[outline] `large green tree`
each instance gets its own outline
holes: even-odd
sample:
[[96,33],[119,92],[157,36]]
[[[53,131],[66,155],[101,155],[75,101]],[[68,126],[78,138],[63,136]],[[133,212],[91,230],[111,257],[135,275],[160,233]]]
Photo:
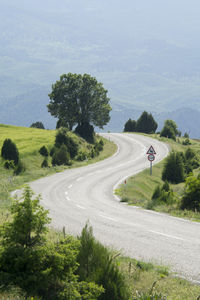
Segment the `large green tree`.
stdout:
[[150,134],[151,133],[155,133],[156,130],[158,126],[157,122],[154,119],[151,113],[150,114],[145,111],[144,111],[139,118],[136,123],[136,131],[139,132]]
[[107,90],[105,90],[102,84],[97,81],[95,77],[85,74],[85,75],[68,73],[69,74],[63,74],[60,78],[56,83],[52,85],[52,91],[49,95],[50,99],[50,102],[47,106],[49,111],[53,116],[58,118],[61,123],[66,124],[70,130],[76,125],[81,126],[85,124],[90,124],[101,128],[109,122],[110,118],[109,114],[111,110],[109,103],[109,99],[107,96]]

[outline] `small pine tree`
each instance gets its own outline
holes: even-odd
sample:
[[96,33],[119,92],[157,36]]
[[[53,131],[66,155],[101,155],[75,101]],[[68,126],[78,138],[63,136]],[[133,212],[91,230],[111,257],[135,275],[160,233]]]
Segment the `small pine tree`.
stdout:
[[39,152],[42,156],[47,157],[48,157],[49,154],[47,149],[46,146],[42,146],[39,150]]
[[162,174],[162,180],[166,180],[172,183],[179,183],[184,181],[184,166],[182,157],[181,153],[172,151],[168,157],[167,157]]
[[129,117],[129,120],[125,123],[124,128],[124,132],[135,132],[136,130],[136,121],[135,120],[131,120]]
[[57,149],[53,155],[52,160],[52,165],[70,165],[70,156],[67,150],[67,148],[64,144],[58,149]]
[[13,160],[15,165],[17,165],[19,160],[19,154],[16,144],[10,139],[5,139],[1,150],[1,156],[6,160]]
[[42,168],[47,168],[48,166],[48,162],[46,157],[45,157],[41,165]]
[[151,133],[155,133],[156,129],[157,129],[158,125],[154,119],[151,113],[149,114],[145,111],[144,111],[139,118],[136,123],[136,131],[139,132],[150,134]]

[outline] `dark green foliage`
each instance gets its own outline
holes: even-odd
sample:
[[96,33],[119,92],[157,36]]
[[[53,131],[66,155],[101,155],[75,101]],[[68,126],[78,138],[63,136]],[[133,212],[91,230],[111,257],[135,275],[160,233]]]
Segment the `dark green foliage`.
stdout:
[[93,147],[90,152],[90,157],[93,158],[97,157],[99,155],[99,151],[94,148],[96,147]]
[[30,126],[30,127],[35,128],[41,129],[45,129],[44,125],[42,124],[44,123],[37,121],[39,122],[32,123]]
[[14,175],[19,175],[19,174],[24,172],[26,168],[24,164],[21,160],[19,160],[17,165],[15,166],[14,171]]
[[104,89],[102,83],[97,82],[96,78],[91,76],[87,74],[75,74],[70,73],[66,74],[63,74],[60,78],[56,83],[52,85],[52,91],[49,95],[50,99],[50,103],[47,107],[49,112],[55,117],[59,118],[59,122],[63,122],[71,131],[75,125],[78,125],[78,132],[82,137],[82,132],[87,137],[89,133],[85,133],[79,126],[83,127],[83,124],[91,124],[97,126],[101,128],[109,122],[110,118],[109,114],[111,110],[109,103],[109,99],[107,96],[107,90]]
[[173,128],[172,128],[168,126],[164,126],[162,130],[161,131],[160,136],[162,137],[166,137],[171,139],[176,140],[176,138]]
[[172,120],[166,120],[164,124],[164,126],[162,130],[161,131],[160,136],[162,137],[166,137],[171,139],[176,140],[176,134],[177,136],[179,132],[178,131],[176,123]]
[[136,130],[136,121],[134,120],[129,119],[125,124],[124,126],[124,130],[122,131],[127,132],[135,132]]
[[7,169],[14,169],[15,167],[14,161],[13,160],[9,161],[11,160],[6,160],[4,164],[4,168]]
[[52,157],[56,150],[56,148],[57,147],[53,146],[50,151],[50,156]]
[[48,163],[47,158],[44,158],[44,159],[41,165],[42,168],[47,168],[48,167]]
[[63,143],[62,146],[60,148],[56,149],[52,157],[52,164],[53,166],[58,165],[69,165],[71,164],[70,160],[70,156],[67,148]]
[[184,138],[189,139],[189,135],[186,131],[184,134]]
[[97,152],[99,152],[103,150],[103,145],[101,141],[102,141],[101,139],[100,141],[95,143],[94,148]]
[[178,152],[174,152],[174,151],[170,153],[166,160],[166,162],[163,169],[162,176],[162,180],[166,180],[172,183],[179,183],[184,181],[184,166],[182,157],[180,153]]
[[157,129],[158,125],[154,119],[151,113],[149,114],[145,111],[144,111],[139,118],[136,123],[136,131],[139,132],[150,134],[151,133],[155,133],[156,129]]
[[185,150],[184,159],[184,165],[186,174],[188,174],[192,172],[194,168],[195,169],[198,168],[200,164],[199,161],[199,159],[196,153],[191,148],[187,148],[186,152]]
[[79,265],[77,273],[80,277],[80,280],[89,281],[93,281],[99,285],[102,285],[106,291],[97,299],[108,300],[125,300],[129,299],[129,293],[127,287],[125,283],[125,278],[119,270],[110,251],[100,243],[96,241],[93,235],[92,228],[87,224],[83,229],[80,237],[79,238],[81,246],[80,247],[80,251],[78,255],[78,261]]
[[47,300],[54,300],[67,299],[71,300],[80,299],[92,299],[96,300],[103,291],[102,288],[91,282],[79,282],[75,272],[78,266],[77,261],[77,257],[79,249],[79,244],[78,240],[70,236],[59,240],[55,243],[47,243],[45,234],[48,230],[47,224],[50,223],[48,212],[39,204],[40,196],[32,200],[33,194],[29,187],[26,187],[22,198],[14,202],[11,208],[13,216],[12,222],[5,223],[0,228],[0,290],[7,290],[11,287],[15,286],[23,291],[26,298],[31,297]]
[[189,139],[190,138],[185,138],[187,139],[183,140],[182,144],[185,145],[191,145],[191,143]]
[[156,205],[163,204],[168,204],[168,205],[174,202],[174,196],[172,188],[171,190],[169,184],[166,180],[160,189],[160,185],[156,186],[155,190],[154,191],[151,199],[152,201],[149,208],[153,208]]
[[94,131],[94,127],[88,123],[85,122],[80,124],[76,127],[75,132],[78,134],[83,138],[90,143],[94,143],[94,139],[95,135]]
[[70,156],[72,159],[77,155],[78,151],[78,147],[77,143],[73,140],[73,138],[68,135],[68,130],[65,128],[60,128],[57,133],[56,135],[55,142],[55,146],[56,148],[60,148],[63,144],[67,147],[67,151],[69,152]]
[[85,152],[81,151],[80,151],[77,156],[76,159],[79,161],[83,161],[87,159],[87,154]]
[[44,146],[42,146],[39,150],[39,152],[42,156],[47,157],[48,157],[49,154],[47,148]]
[[192,176],[187,177],[185,185],[184,192],[181,202],[181,209],[186,209],[200,212],[200,178],[199,176],[197,177],[190,175]]
[[15,165],[17,165],[19,160],[19,153],[17,148],[14,142],[13,143],[11,139],[5,139],[1,150],[1,155],[4,159],[9,160],[13,160]]

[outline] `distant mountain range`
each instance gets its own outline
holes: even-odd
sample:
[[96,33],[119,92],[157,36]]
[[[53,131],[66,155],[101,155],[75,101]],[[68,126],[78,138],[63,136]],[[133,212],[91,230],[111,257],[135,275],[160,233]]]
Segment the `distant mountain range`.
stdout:
[[34,121],[43,121],[46,128],[54,128],[56,121],[47,111],[46,106],[49,101],[48,94],[51,90],[51,84],[58,80],[61,74],[70,72],[75,73],[89,73],[103,83],[109,94],[113,108],[111,122],[104,129],[115,131],[122,130],[124,125],[128,118],[137,118],[144,110],[152,112],[161,127],[164,119],[173,118],[182,132],[190,132],[190,137],[199,137],[200,117],[200,43],[199,39],[200,21],[198,10],[200,3],[195,0],[188,1],[184,0],[162,2],[158,0],[148,1],[142,0],[138,1],[126,0],[122,1],[106,0],[65,0],[58,2],[54,0],[41,1],[9,0],[1,3],[0,18],[0,123],[28,126]]

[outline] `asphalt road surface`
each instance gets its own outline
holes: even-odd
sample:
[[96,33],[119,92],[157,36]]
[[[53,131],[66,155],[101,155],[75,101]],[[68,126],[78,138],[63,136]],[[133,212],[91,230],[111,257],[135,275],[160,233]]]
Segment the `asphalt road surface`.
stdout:
[[136,207],[129,206],[120,202],[113,194],[113,190],[128,177],[141,171],[149,166],[146,153],[149,148],[152,144],[156,152],[156,159],[154,164],[162,160],[168,153],[168,149],[166,145],[156,140],[141,135],[127,134],[105,134],[103,136],[112,140],[118,145],[118,150],[115,155],[105,160],[89,166],[69,170],[32,182],[31,186],[36,193],[41,193],[43,206],[49,210],[53,227],[61,229],[65,226],[67,232],[78,235],[88,219],[93,228],[95,237],[105,244],[118,249],[121,253],[138,259],[159,263],[170,266],[172,270],[183,276],[195,281],[200,281],[200,224],[158,213],[141,209]]

